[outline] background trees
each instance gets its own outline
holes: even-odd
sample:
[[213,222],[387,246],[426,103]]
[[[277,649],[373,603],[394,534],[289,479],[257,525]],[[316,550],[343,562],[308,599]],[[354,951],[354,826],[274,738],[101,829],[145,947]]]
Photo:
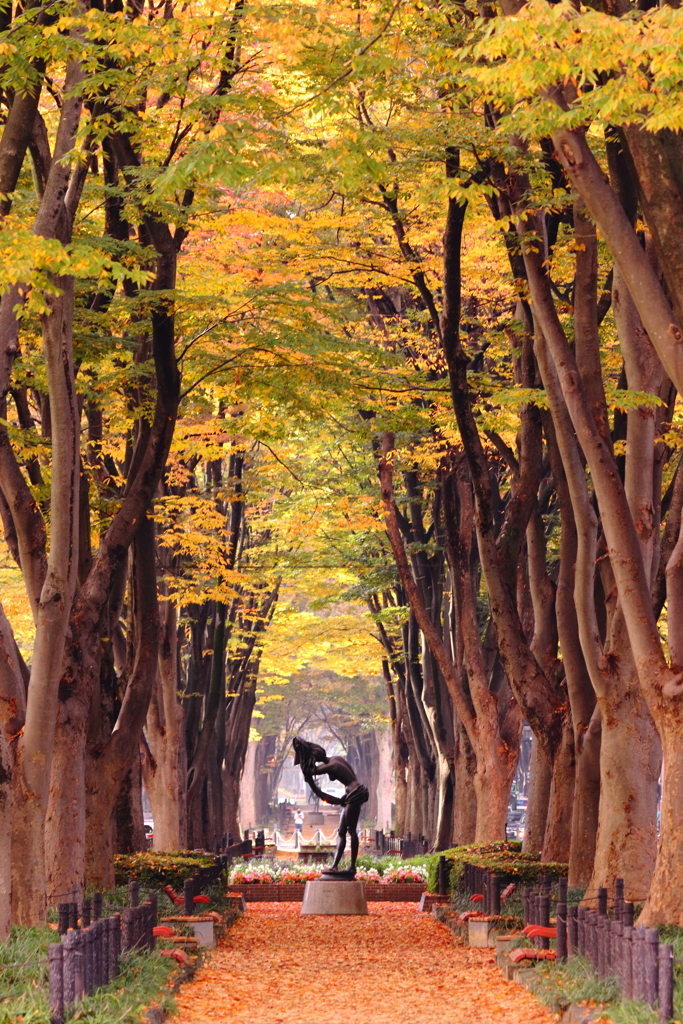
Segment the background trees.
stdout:
[[[683,485],[679,467],[679,78],[678,11],[586,11],[534,1],[522,10],[483,17],[466,5],[243,5],[229,8],[33,6],[11,11],[4,24],[2,186],[0,509],[4,526],[0,813],[27,882],[12,895],[16,920],[41,920],[47,896],[90,882],[109,883],[113,849],[139,842],[142,780],[154,808],[156,846],[213,845],[214,836],[237,831],[241,778],[254,779],[254,825],[265,813],[293,730],[323,728],[370,774],[391,733],[397,829],[426,834],[435,847],[503,836],[523,721],[534,730],[532,795],[524,844],[552,859],[569,859],[572,883],[597,886],[624,876],[631,896],[650,894],[645,920],[662,920],[664,890],[680,880],[680,532]],[[380,787],[371,780],[372,812],[383,827]],[[662,759],[661,833],[655,826]]]

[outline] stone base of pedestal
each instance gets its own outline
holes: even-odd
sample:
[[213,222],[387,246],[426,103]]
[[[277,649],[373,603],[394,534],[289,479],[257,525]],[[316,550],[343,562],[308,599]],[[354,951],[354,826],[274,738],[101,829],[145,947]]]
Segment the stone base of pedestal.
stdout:
[[368,911],[363,882],[357,881],[307,881],[300,915],[367,915]]

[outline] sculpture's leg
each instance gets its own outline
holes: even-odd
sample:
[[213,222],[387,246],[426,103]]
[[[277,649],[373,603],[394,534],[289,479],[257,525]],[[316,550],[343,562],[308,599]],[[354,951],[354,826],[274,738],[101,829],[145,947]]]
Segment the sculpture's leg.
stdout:
[[336,870],[343,856],[346,845],[347,819],[347,810],[345,807],[340,817],[337,844],[334,859],[331,870]]
[[351,862],[350,869],[355,872],[356,864],[359,848],[359,838],[357,828],[361,806],[357,804],[348,808],[347,821],[347,825],[350,833],[351,855]]

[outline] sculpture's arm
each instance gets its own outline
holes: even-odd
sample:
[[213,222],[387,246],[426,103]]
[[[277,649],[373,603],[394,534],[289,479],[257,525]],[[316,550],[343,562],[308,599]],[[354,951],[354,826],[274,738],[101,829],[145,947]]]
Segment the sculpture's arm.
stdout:
[[328,794],[319,789],[311,774],[307,776],[305,776],[306,781],[313,792],[322,800],[327,803],[340,806],[345,803],[345,799],[337,797],[331,794]]

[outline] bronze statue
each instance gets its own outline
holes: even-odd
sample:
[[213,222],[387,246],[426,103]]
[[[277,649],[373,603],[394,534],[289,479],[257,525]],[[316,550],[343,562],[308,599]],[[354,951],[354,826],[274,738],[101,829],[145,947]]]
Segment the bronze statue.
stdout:
[[[295,765],[300,765],[306,782],[314,793],[325,802],[343,807],[340,819],[337,844],[334,860],[331,868],[322,874],[325,879],[333,878],[347,880],[355,878],[356,867],[359,845],[357,828],[361,807],[370,798],[366,787],[359,783],[348,761],[339,756],[329,757],[321,746],[296,737],[293,741],[295,753]],[[321,791],[314,780],[314,776],[326,775],[333,781],[339,781],[347,788],[342,798]],[[347,832],[350,836],[351,854],[351,864],[348,871],[339,871],[338,866],[345,851]]]

